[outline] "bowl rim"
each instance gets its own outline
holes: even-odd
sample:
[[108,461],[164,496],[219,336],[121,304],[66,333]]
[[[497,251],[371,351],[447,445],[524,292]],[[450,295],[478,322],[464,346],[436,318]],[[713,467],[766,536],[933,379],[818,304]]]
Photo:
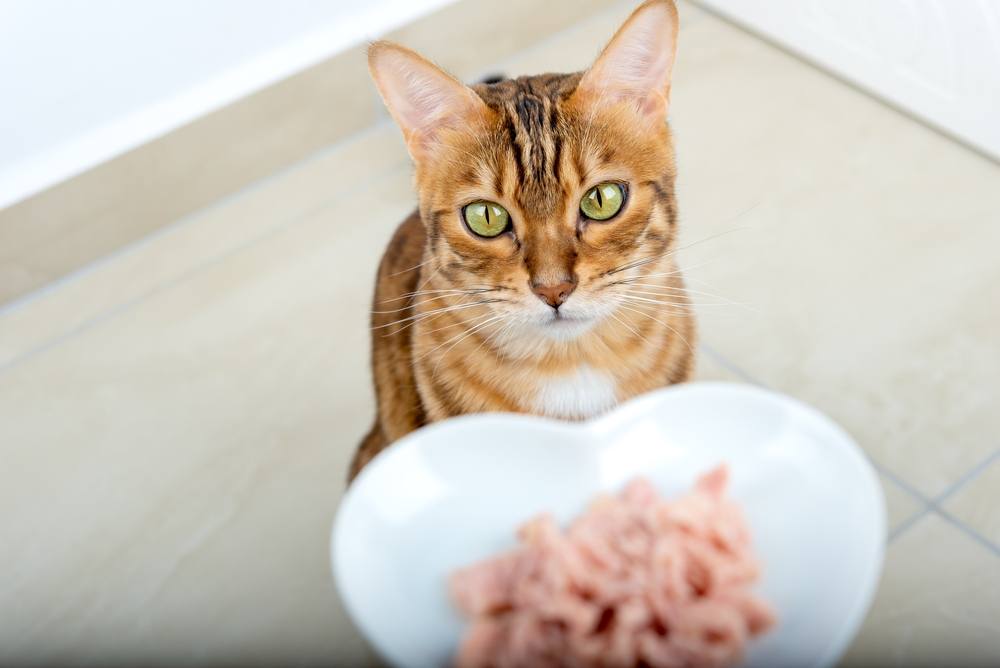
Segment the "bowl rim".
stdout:
[[364,481],[393,458],[416,447],[432,434],[473,425],[485,427],[514,420],[537,428],[603,434],[614,431],[621,423],[628,422],[649,405],[660,403],[675,395],[705,392],[739,394],[782,404],[816,422],[836,437],[843,445],[843,452],[863,483],[863,491],[869,496],[874,514],[867,537],[870,549],[864,574],[847,616],[848,620],[831,639],[822,653],[817,656],[814,666],[833,666],[840,660],[857,634],[877,591],[884,563],[887,514],[884,493],[873,462],[844,428],[816,408],[794,397],[763,387],[740,382],[716,381],[695,381],[666,387],[640,395],[620,404],[605,414],[584,421],[569,421],[537,415],[504,412],[468,414],[447,419],[421,427],[386,447],[371,460],[344,492],[338,504],[332,526],[329,545],[329,556],[336,591],[350,619],[374,652],[391,666],[392,661],[372,639],[373,635],[362,620],[357,605],[343,584],[347,577],[338,564],[337,554],[347,537],[342,532],[343,520]]

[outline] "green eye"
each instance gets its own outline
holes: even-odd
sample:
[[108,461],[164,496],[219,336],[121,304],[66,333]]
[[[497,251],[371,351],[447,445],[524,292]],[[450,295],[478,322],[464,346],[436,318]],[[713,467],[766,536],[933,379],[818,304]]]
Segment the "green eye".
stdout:
[[497,236],[507,230],[510,220],[509,214],[504,208],[497,204],[489,201],[476,201],[465,206],[463,210],[463,216],[467,225],[472,232],[480,236],[489,238]]
[[624,189],[620,184],[611,182],[604,182],[590,189],[581,200],[580,207],[582,214],[590,219],[601,221],[610,219],[620,211],[624,201]]

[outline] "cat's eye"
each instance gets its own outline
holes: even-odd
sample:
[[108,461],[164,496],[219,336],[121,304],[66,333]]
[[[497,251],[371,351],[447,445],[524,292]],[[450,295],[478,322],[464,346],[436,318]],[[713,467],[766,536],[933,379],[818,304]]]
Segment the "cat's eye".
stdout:
[[510,216],[506,209],[493,202],[482,200],[467,204],[463,209],[463,216],[466,224],[471,231],[477,235],[488,238],[496,237],[508,229],[510,222]]
[[590,189],[582,198],[580,204],[580,209],[584,216],[590,219],[600,221],[608,220],[614,216],[621,210],[625,197],[624,187],[620,184],[612,182],[604,182]]

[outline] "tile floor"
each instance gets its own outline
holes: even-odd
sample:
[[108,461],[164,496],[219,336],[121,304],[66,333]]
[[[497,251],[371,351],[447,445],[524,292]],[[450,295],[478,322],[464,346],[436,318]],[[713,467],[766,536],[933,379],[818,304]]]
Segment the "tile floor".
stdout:
[[[0,312],[0,567],[0,663],[122,662],[154,656],[159,662],[364,665],[374,660],[345,617],[329,581],[326,542],[348,458],[373,411],[367,364],[366,312],[374,267],[387,235],[413,205],[409,167],[395,128],[385,124],[340,143]],[[884,576],[873,608],[845,664],[934,665],[957,655],[1000,664],[1000,291],[1000,167],[813,68],[696,8],[685,5],[672,115],[678,144],[685,261],[698,285],[747,306],[704,310],[701,377],[760,383],[805,399],[835,417],[858,439],[882,473],[891,522]],[[510,74],[584,67],[632,4],[622,2],[497,66]]]

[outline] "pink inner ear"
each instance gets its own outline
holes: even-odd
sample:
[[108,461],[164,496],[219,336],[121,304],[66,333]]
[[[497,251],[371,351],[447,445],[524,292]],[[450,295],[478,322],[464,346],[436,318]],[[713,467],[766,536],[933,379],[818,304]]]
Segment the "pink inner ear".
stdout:
[[382,45],[372,54],[370,63],[377,85],[390,112],[401,128],[411,151],[425,149],[433,142],[435,134],[442,128],[460,126],[471,121],[486,108],[472,90],[415,53],[393,45]]
[[458,106],[458,101],[449,99],[449,93],[441,82],[437,81],[423,73],[415,71],[405,72],[406,80],[405,90],[401,91],[401,95],[404,99],[405,115],[409,123],[418,130],[426,130],[447,117],[449,112],[449,107]]
[[445,91],[446,81],[435,81],[435,77],[421,71],[421,63],[411,62],[399,56],[395,56],[379,74],[386,102],[406,134],[418,134],[426,131],[434,125],[435,121],[446,114],[448,104],[447,95]]
[[653,95],[648,95],[640,101],[638,108],[639,112],[645,116],[659,115],[665,111],[664,106],[664,102],[665,98]]
[[668,5],[658,3],[641,7],[622,27],[591,69],[584,76],[580,88],[606,101],[618,101],[624,98],[631,98],[638,101],[640,113],[649,114],[665,110],[665,102],[670,86],[670,77],[674,58],[676,34],[676,18]]

